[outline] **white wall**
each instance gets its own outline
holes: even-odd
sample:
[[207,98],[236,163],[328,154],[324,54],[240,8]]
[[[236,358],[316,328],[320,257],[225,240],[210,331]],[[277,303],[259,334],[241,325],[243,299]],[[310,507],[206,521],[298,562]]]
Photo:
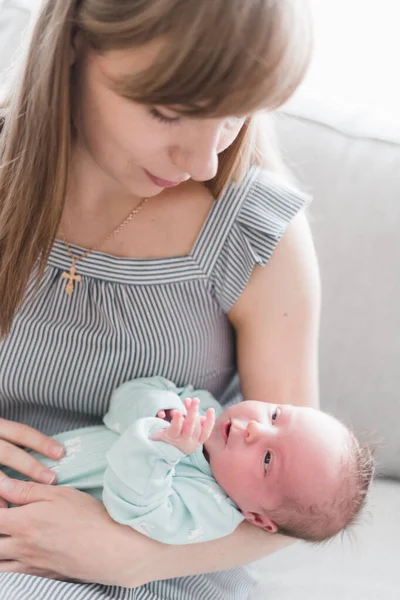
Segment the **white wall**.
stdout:
[[359,109],[400,123],[400,79],[399,75],[400,45],[400,0],[309,0],[313,12],[315,35],[315,51],[311,67],[304,83],[295,97],[312,97],[324,104],[328,103],[338,108]]

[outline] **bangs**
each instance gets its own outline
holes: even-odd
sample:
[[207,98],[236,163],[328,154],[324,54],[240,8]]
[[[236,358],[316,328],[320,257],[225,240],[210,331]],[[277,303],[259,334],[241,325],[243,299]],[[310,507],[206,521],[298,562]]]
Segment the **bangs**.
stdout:
[[288,99],[302,79],[309,62],[311,47],[308,22],[304,17],[304,4],[299,0],[284,2],[280,0],[159,0],[147,3],[148,9],[144,10],[142,2],[133,3],[131,17],[114,23],[99,23],[91,32],[87,22],[84,27],[89,45],[100,51],[117,49],[115,40],[118,39],[118,48],[132,48],[161,41],[160,49],[149,67],[137,73],[126,74],[110,82],[112,88],[120,95],[137,102],[149,105],[169,106],[185,115],[217,117],[232,115],[247,115],[262,109],[274,110]]

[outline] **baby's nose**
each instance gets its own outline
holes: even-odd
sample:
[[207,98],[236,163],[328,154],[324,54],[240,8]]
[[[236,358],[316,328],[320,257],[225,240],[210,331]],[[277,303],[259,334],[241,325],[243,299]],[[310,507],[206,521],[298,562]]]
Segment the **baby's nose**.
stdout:
[[245,439],[246,443],[252,443],[258,440],[260,436],[262,433],[261,428],[259,424],[257,421],[251,420],[247,425],[245,435]]

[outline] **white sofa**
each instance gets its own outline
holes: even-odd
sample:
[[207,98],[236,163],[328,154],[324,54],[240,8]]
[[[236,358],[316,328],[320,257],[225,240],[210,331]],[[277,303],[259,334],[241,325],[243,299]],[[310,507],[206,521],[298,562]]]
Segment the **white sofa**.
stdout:
[[[381,479],[374,484],[365,521],[355,529],[351,538],[337,539],[325,546],[316,548],[300,542],[253,565],[264,585],[256,600],[400,600],[399,554],[400,544],[400,437],[398,433],[400,417],[400,403],[397,383],[400,357],[400,275],[400,126],[357,112],[334,110],[303,99],[285,107],[278,117],[277,128],[284,154],[304,188],[315,197],[310,214],[320,264],[323,286],[321,350],[321,391],[322,407],[347,422],[358,434],[380,444],[377,454]],[[0,0],[0,88],[4,80],[4,70],[8,68],[20,44],[32,10],[37,6],[39,0]]]
[[400,122],[386,121],[384,115],[375,115],[370,111],[337,110],[334,106],[321,104],[300,95],[280,112],[277,119],[277,132],[284,155],[301,184],[314,198],[310,211],[310,219],[320,264],[323,290],[321,335],[321,407],[344,420],[363,439],[377,444],[378,473],[363,520],[352,532],[351,537],[337,538],[321,548],[300,542],[257,563],[256,568],[264,585],[257,600],[400,600],[400,594],[400,424],[399,364],[400,353]]

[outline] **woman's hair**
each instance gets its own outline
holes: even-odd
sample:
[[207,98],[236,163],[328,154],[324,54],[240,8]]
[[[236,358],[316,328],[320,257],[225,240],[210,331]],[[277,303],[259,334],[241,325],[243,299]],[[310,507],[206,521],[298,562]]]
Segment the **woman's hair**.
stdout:
[[[220,116],[251,114],[262,109],[273,110],[288,99],[301,81],[309,62],[311,42],[310,21],[305,0],[110,0],[44,0],[35,22],[29,44],[0,112],[0,337],[9,333],[14,315],[24,298],[29,279],[37,265],[37,284],[43,275],[48,257],[57,234],[65,201],[72,145],[76,136],[74,102],[79,61],[71,66],[71,41],[79,31],[82,51],[90,49],[98,53],[141,46],[158,38],[165,41],[155,63],[142,73],[114,83],[116,92],[135,101],[152,105],[180,105],[183,113],[191,115]],[[260,141],[262,137],[254,116],[247,120],[235,142],[220,155],[218,172],[215,178],[206,184],[216,198],[230,180],[238,181],[250,164],[262,161],[265,166],[279,164],[274,153],[266,154]]]

